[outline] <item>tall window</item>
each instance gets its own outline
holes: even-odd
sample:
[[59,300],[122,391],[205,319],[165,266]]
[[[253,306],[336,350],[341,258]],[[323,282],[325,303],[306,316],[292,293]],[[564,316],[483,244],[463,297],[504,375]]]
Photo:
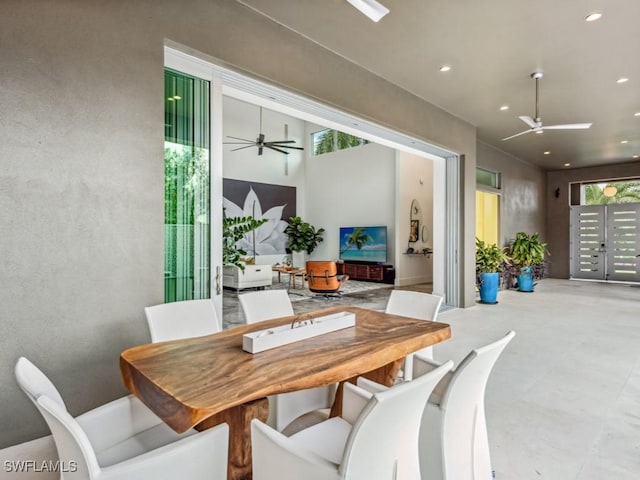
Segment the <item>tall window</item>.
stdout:
[[357,146],[364,145],[370,143],[368,140],[332,129],[325,129],[311,134],[312,144],[312,154],[315,156]]
[[485,242],[491,244],[498,244],[499,230],[499,203],[500,175],[501,174],[477,167],[476,172],[476,181],[477,185],[476,196],[476,237]]
[[166,69],[165,74],[165,143],[164,148],[165,182],[165,273],[164,298],[166,302],[206,298],[210,297],[210,218],[209,161],[210,157],[209,138],[209,82]]

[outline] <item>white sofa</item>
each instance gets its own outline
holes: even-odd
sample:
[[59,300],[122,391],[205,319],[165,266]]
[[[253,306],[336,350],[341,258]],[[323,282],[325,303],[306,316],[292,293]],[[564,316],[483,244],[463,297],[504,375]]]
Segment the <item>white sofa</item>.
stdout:
[[244,271],[237,267],[233,266],[225,266],[223,274],[223,286],[238,290],[248,288],[263,288],[267,286],[271,286],[273,275],[271,265],[245,265]]

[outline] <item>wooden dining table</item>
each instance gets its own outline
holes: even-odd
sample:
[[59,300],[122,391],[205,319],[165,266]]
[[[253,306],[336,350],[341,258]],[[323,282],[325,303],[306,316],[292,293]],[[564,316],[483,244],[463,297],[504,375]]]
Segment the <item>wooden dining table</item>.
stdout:
[[[449,338],[451,329],[447,324],[404,317],[359,307],[339,305],[296,316],[285,317],[232,328],[212,335],[136,346],[125,350],[120,357],[120,369],[125,386],[179,434],[193,427],[202,430],[227,421],[230,430],[228,479],[232,480],[251,479],[250,421],[254,418],[266,420],[268,412],[266,396],[353,380],[361,375],[388,386],[392,385],[406,355]],[[243,334],[292,323],[298,319],[322,316],[343,311],[355,313],[355,326],[335,331],[254,354],[244,351],[242,347]],[[339,388],[331,415],[338,415],[342,392]]]

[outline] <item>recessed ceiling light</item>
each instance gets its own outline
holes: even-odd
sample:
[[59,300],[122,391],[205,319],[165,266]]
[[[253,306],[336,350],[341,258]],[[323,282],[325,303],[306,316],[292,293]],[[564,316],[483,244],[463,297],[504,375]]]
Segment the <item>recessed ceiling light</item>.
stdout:
[[629,78],[625,77],[621,77],[615,82],[619,84],[625,83],[629,81]]
[[550,155],[551,153],[551,151],[544,151],[544,153],[542,154],[546,155]]
[[593,12],[585,17],[585,21],[590,22],[592,22],[598,20],[602,17],[602,14],[598,12]]
[[623,140],[619,143],[623,144],[627,144],[629,142],[627,140]]
[[440,72],[447,72],[451,70],[451,66],[447,65],[442,65],[439,69]]
[[633,155],[632,159],[633,158],[636,159],[640,158],[640,156],[638,155]]
[[509,106],[507,105],[502,105],[500,108],[501,111],[505,111],[509,110]]
[[633,115],[636,117],[640,117],[640,112],[637,112]]
[[568,163],[565,163],[564,166],[566,167],[568,167],[572,164]]
[[347,0],[348,2],[373,21],[377,22],[384,16],[389,13],[389,9],[375,0]]

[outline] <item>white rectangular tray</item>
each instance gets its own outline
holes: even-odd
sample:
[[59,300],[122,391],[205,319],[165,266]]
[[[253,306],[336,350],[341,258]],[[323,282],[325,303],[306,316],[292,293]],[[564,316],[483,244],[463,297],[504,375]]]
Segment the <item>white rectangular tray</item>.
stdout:
[[313,318],[304,318],[302,315],[294,324],[294,328],[289,324],[249,333],[243,335],[243,350],[252,353],[257,353],[284,345],[345,328],[352,327],[355,325],[355,314],[350,312],[339,312],[334,314]]

